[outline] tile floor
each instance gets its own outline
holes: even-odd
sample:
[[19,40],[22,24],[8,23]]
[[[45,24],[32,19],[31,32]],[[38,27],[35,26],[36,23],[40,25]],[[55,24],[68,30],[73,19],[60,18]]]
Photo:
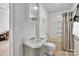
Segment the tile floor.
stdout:
[[5,41],[0,41],[0,56],[8,56],[9,54],[9,41],[7,40],[3,40]]

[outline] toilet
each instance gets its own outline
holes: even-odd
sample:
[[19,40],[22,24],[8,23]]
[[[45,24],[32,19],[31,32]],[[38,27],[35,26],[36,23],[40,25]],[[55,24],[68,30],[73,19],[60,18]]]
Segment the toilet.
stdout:
[[51,56],[55,55],[54,54],[55,48],[56,50],[56,45],[53,43],[48,42],[44,45],[47,49],[47,51],[46,55]]
[[44,56],[53,56],[56,48],[56,45],[54,44],[55,43],[47,42],[48,38],[46,36],[45,40],[46,38],[46,43],[44,44],[45,48],[46,46],[47,52],[46,51]]

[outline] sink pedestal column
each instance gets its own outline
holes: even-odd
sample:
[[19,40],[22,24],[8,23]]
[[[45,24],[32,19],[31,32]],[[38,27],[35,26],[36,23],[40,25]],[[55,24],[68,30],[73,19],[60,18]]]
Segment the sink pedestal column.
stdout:
[[26,46],[28,45],[23,45],[24,49],[23,52],[23,56],[44,56],[45,52],[46,52],[46,48],[43,46],[39,48],[33,48]]

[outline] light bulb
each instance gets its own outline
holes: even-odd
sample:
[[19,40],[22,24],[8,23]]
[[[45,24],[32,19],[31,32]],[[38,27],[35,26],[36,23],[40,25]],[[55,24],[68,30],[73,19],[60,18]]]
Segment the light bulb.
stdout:
[[36,10],[39,8],[36,6],[34,6],[33,9]]
[[59,18],[62,16],[58,15]]

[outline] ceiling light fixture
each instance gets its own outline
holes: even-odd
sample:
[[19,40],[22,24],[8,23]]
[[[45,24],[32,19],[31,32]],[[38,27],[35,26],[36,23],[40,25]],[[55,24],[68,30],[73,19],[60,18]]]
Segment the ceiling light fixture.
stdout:
[[38,7],[36,6],[33,7],[34,10],[38,10]]
[[62,16],[58,15],[59,18]]

